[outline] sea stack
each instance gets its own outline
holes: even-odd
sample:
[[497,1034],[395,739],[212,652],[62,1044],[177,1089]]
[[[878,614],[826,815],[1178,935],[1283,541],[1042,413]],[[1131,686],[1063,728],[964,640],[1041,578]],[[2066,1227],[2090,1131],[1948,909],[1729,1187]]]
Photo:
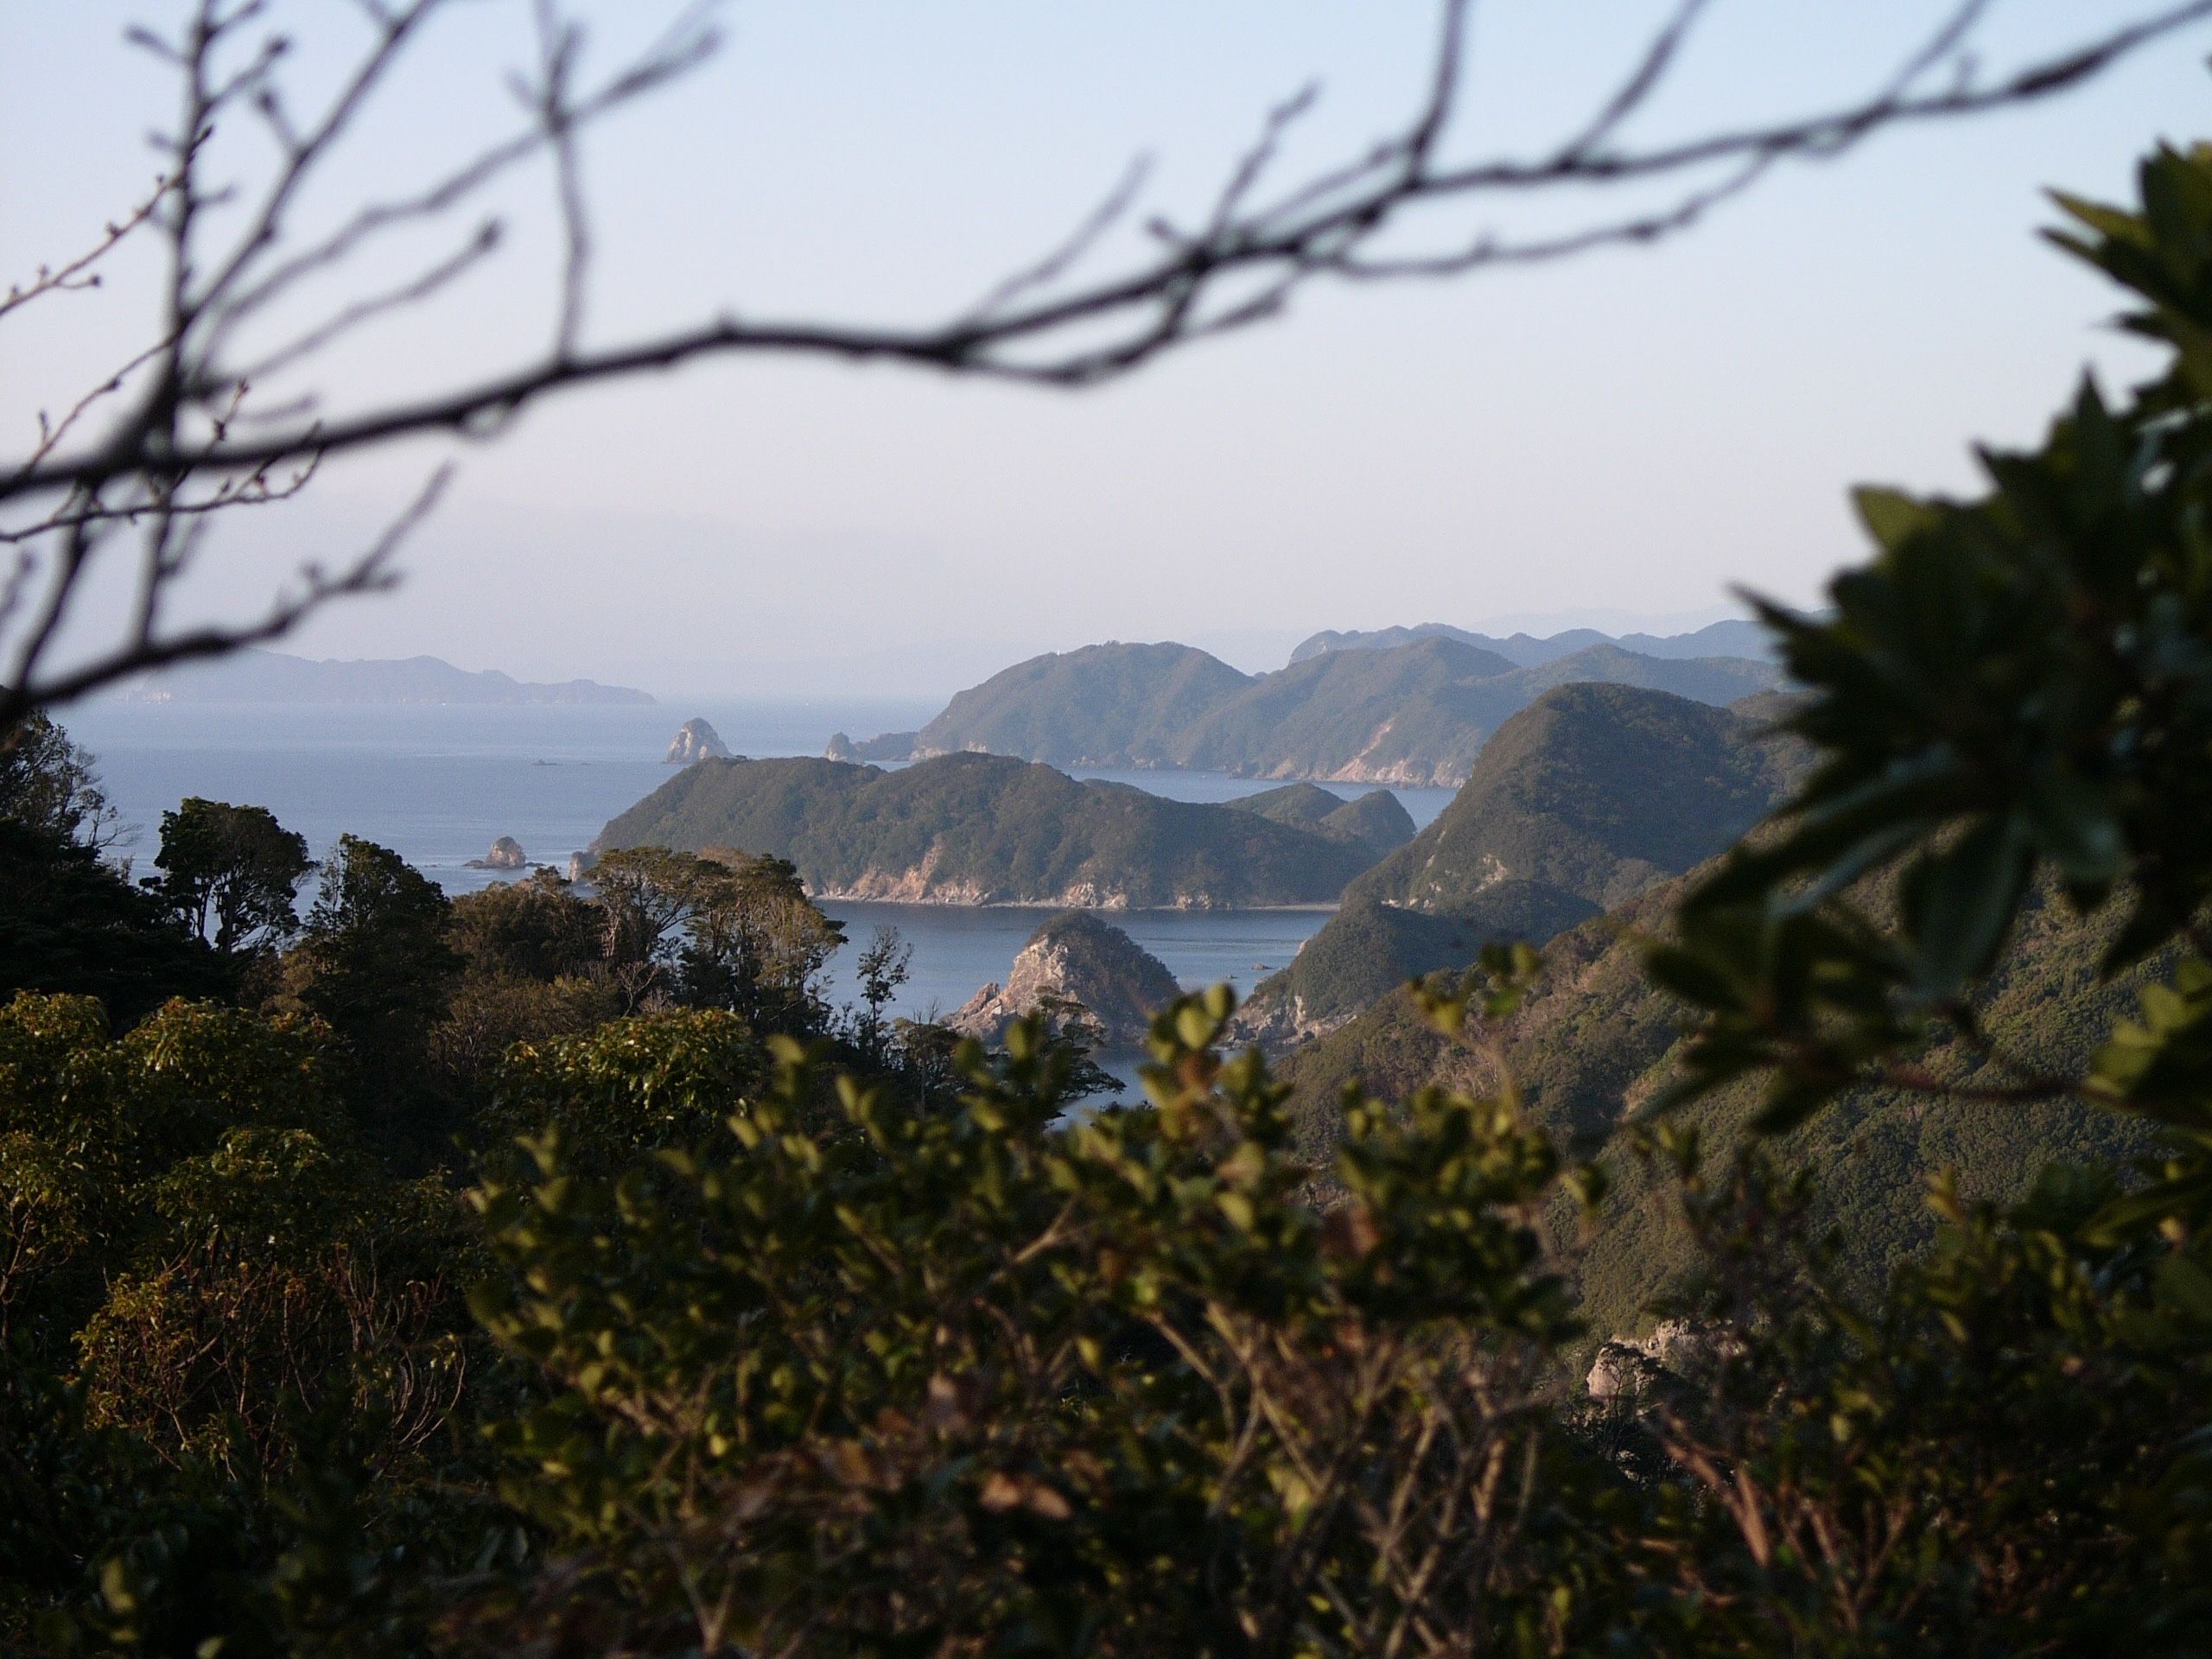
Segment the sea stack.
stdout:
[[945,1022],[953,1028],[986,1041],[995,1040],[1014,1018],[1043,1008],[1058,1032],[1080,1037],[1108,1049],[1131,1048],[1143,1042],[1152,1017],[1179,996],[1181,988],[1166,966],[1135,944],[1124,931],[1084,912],[1069,912],[1046,921],[1027,941],[1014,960],[1006,985],[988,984]]
[[518,870],[527,867],[528,861],[524,849],[518,841],[512,836],[503,836],[495,839],[484,858],[469,861],[469,867],[496,870]]
[[671,742],[665,758],[666,764],[685,766],[702,760],[731,758],[731,753],[709,721],[702,718],[694,718],[685,722]]

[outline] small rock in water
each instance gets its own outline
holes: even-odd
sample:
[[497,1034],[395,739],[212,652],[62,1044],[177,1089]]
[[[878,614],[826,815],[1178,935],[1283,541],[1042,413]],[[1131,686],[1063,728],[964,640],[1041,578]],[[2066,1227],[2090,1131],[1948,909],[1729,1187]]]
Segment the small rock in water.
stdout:
[[495,840],[484,858],[469,861],[467,868],[501,870],[515,870],[526,868],[528,861],[522,847],[513,837],[503,836]]

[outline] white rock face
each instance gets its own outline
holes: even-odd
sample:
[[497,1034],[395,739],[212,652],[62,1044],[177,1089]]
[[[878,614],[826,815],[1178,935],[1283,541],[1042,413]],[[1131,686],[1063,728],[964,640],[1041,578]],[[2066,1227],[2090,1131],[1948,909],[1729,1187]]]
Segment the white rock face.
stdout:
[[1141,1044],[1151,1016],[1173,1001],[1180,989],[1167,969],[1118,929],[1078,912],[1050,921],[1017,953],[1004,986],[988,983],[945,1022],[951,1027],[987,1041],[995,1039],[1012,1020],[1041,1007],[1055,1014],[1058,1027],[1090,1026],[1084,1039],[1112,1049]]
[[685,722],[672,740],[665,757],[665,764],[689,765],[702,760],[732,758],[730,751],[710,724],[702,718],[695,718]]
[[520,869],[526,867],[528,861],[522,847],[513,837],[502,836],[494,841],[483,861],[485,868],[505,870]]
[[1697,1381],[1737,1348],[1733,1338],[1726,1333],[1680,1319],[1662,1321],[1649,1336],[1637,1342],[1615,1338],[1602,1345],[1586,1379],[1586,1391],[1591,1397],[1600,1400],[1643,1395],[1664,1386]]

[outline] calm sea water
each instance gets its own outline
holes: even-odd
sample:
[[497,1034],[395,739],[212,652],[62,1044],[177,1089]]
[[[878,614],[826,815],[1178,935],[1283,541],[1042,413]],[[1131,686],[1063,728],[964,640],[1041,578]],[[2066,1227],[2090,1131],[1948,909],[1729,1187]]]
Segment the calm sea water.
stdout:
[[[703,715],[734,751],[755,757],[818,753],[834,730],[861,734],[918,728],[937,705],[894,702],[719,703],[705,701],[642,707],[309,706],[97,703],[70,710],[64,724],[95,756],[105,788],[135,837],[124,849],[143,867],[152,862],[160,815],[188,794],[268,807],[320,857],[346,831],[388,845],[451,893],[468,892],[505,876],[467,867],[499,836],[513,836],[532,861],[564,866],[609,820],[670,777],[662,755],[679,723]],[[987,981],[1003,980],[1014,955],[1050,911],[836,903],[827,906],[852,941],[830,967],[830,995],[840,1002],[853,997],[852,962],[878,925],[895,926],[912,947],[912,972],[895,1010],[912,1018],[955,1009]],[[1118,912],[1111,918],[1189,988],[1225,980],[1245,990],[1289,958],[1326,918],[1325,911]],[[1211,773],[1088,772],[1176,799],[1223,802],[1273,785]],[[1448,790],[1395,791],[1418,824],[1432,820],[1451,797]]]

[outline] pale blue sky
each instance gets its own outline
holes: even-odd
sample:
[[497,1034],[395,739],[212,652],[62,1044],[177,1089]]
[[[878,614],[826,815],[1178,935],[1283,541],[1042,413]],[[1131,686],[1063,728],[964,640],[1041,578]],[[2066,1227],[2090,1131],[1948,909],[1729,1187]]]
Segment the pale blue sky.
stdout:
[[[659,690],[940,692],[1018,655],[1106,638],[1185,638],[1259,667],[1312,629],[1544,613],[1697,613],[1740,580],[1801,601],[1858,548],[1844,493],[1857,479],[1963,486],[1969,441],[2029,439],[2088,362],[2137,365],[2101,327],[2111,296],[2036,241],[2044,183],[2112,196],[2147,143],[2212,131],[2208,33],[2171,43],[2056,103],[1967,125],[1891,136],[1840,163],[1781,173],[1757,197],[1668,247],[1430,287],[1308,293],[1284,323],[1166,362],[1123,385],[1071,396],[791,363],[709,364],[545,410],[465,460],[461,487],[411,555],[407,588],[322,623],[301,648],[348,655],[434,652],[468,665],[630,680]],[[1430,6],[1395,1],[752,0],[728,6],[728,46],[698,77],[600,136],[589,164],[602,248],[594,328],[608,340],[719,308],[924,321],[964,302],[1064,231],[1139,149],[1157,155],[1159,199],[1172,207],[1210,192],[1268,103],[1313,76],[1325,86],[1304,156],[1338,154],[1403,108],[1429,43]],[[170,108],[160,76],[118,44],[123,24],[174,7],[96,0],[0,1],[0,265],[10,275],[79,243],[151,169],[138,135]],[[1679,131],[1863,86],[1936,13],[1934,0],[1716,0],[1716,25],[1652,127]],[[1638,0],[1496,0],[1478,9],[1471,141],[1525,150],[1559,130],[1656,11]],[[530,196],[504,260],[437,311],[365,342],[340,365],[360,397],[420,385],[529,342],[549,313],[544,213]],[[478,131],[521,47],[524,6],[482,0],[429,44],[387,120],[363,132],[353,178],[409,177]],[[114,288],[0,334],[0,417],[14,429],[142,334],[143,291],[126,268]],[[245,592],[270,561],[359,531],[411,474],[395,460],[334,474],[317,505],[264,525],[210,568],[209,601]],[[1992,41],[2031,47],[2133,10],[2123,0],[2010,0]],[[308,78],[329,72],[339,0],[293,0]],[[588,6],[608,48],[660,6]]]

